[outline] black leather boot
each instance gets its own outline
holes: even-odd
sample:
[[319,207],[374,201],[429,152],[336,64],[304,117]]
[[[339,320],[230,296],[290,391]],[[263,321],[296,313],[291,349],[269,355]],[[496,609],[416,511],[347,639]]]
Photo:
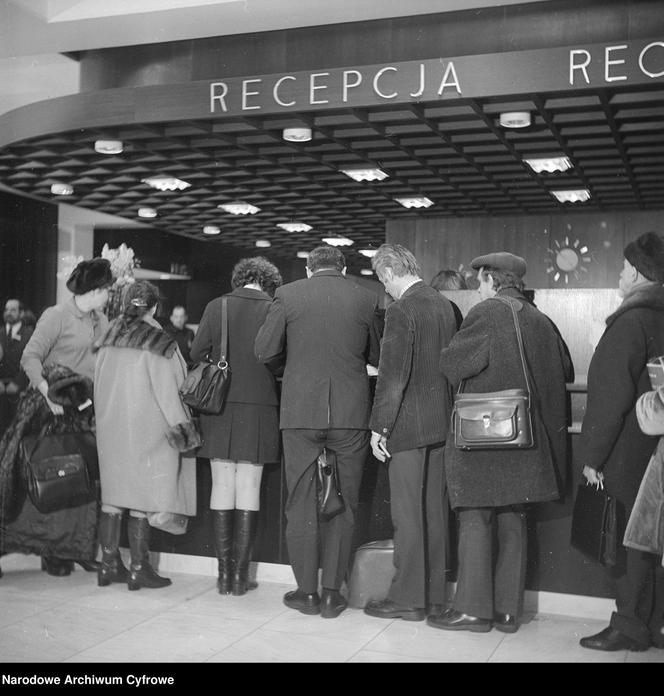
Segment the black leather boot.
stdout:
[[231,590],[233,595],[243,595],[250,589],[255,589],[258,584],[249,581],[248,576],[249,564],[256,531],[258,512],[246,510],[235,510],[234,524],[233,571]]
[[151,566],[149,558],[149,546],[150,528],[147,518],[137,518],[130,515],[128,525],[128,534],[130,546],[131,560],[128,581],[128,590],[137,590],[143,587],[148,588],[162,588],[172,584],[170,579],[159,576]]
[[235,510],[211,510],[213,521],[214,542],[218,561],[218,575],[217,586],[220,594],[231,594],[232,573],[233,529],[233,521]]
[[101,512],[99,528],[100,543],[102,550],[102,559],[98,574],[98,586],[109,586],[112,582],[123,583],[128,582],[128,572],[121,559],[119,548],[122,514]]

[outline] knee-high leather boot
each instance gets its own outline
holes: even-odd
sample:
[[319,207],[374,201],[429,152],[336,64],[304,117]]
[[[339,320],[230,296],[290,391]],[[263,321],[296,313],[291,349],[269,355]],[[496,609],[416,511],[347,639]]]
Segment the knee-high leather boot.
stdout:
[[162,588],[171,584],[171,580],[158,575],[152,567],[149,558],[149,546],[150,528],[147,518],[137,518],[130,515],[128,525],[128,532],[131,556],[131,561],[128,582],[128,590],[137,590],[143,587],[150,588]]
[[213,521],[214,542],[218,561],[218,575],[217,586],[220,594],[231,594],[232,568],[233,535],[233,521],[235,510],[211,510]]
[[249,564],[256,531],[258,512],[246,510],[235,510],[234,525],[233,563],[234,565],[231,590],[233,595],[243,595],[250,589],[257,587],[256,583],[249,581],[248,576]]
[[99,533],[102,555],[101,565],[98,571],[98,586],[109,586],[112,582],[123,583],[128,581],[128,572],[122,561],[119,550],[119,545],[122,517],[122,513],[108,513],[102,511],[100,516]]

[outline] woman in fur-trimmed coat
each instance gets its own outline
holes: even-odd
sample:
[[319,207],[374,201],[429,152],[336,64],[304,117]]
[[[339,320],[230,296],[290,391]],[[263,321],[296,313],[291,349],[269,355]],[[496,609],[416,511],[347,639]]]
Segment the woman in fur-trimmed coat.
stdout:
[[[145,587],[157,588],[169,585],[171,581],[156,574],[149,562],[149,525],[146,512],[168,512],[194,516],[196,511],[195,486],[195,470],[180,460],[180,453],[200,445],[200,440],[187,409],[180,400],[179,389],[186,375],[186,365],[173,338],[164,332],[154,318],[159,290],[147,281],[138,281],[127,289],[124,300],[124,312],[114,321],[95,347],[98,352],[95,370],[95,395],[97,435],[102,497],[102,514],[100,522],[100,534],[103,556],[98,578],[99,585],[127,581],[130,591]],[[131,566],[128,576],[118,553],[121,517],[125,509],[130,509],[128,528],[131,557]]]

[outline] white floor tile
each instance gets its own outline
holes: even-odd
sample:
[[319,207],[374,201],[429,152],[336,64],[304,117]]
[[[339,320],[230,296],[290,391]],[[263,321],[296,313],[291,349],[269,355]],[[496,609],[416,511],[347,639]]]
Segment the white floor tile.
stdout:
[[6,626],[39,613],[46,610],[55,608],[63,603],[63,599],[43,597],[35,593],[25,593],[3,589],[0,593],[0,627]]
[[606,626],[606,622],[549,615],[540,615],[528,624],[523,625],[517,633],[507,635],[490,659],[491,662],[625,662],[626,651],[612,652],[605,652],[586,649],[579,645],[580,638],[597,633]]
[[349,662],[356,663],[422,663],[427,662],[436,663],[438,660],[399,655],[390,653],[383,653],[366,650],[362,650],[353,657]]
[[259,629],[211,658],[209,662],[345,662],[358,652],[362,645],[361,641],[346,641],[319,635],[288,633],[263,629]]
[[635,652],[627,651],[626,662],[631,663],[645,663],[649,662],[656,663],[664,663],[664,649],[651,648],[644,652]]
[[464,631],[445,631],[428,626],[425,622],[407,622],[399,619],[394,621],[363,649],[374,652],[381,652],[414,659],[423,658],[441,662],[487,662],[505,635],[496,631],[483,634]]

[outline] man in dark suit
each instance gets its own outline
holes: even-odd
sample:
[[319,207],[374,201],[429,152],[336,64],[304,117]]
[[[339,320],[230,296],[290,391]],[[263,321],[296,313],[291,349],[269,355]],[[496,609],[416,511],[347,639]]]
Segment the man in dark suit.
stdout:
[[[257,335],[255,347],[257,359],[271,365],[279,355],[285,355],[280,414],[288,495],[286,506],[288,551],[298,588],[284,596],[284,604],[307,614],[321,614],[325,618],[335,618],[346,608],[346,602],[339,590],[348,570],[361,477],[369,446],[368,422],[370,407],[369,382],[365,365],[378,365],[379,344],[375,324],[377,296],[345,278],[345,258],[337,248],[327,246],[314,249],[308,256],[307,279],[286,284],[277,290],[265,322]],[[319,521],[317,511],[317,458],[324,448],[334,453],[346,510],[327,522]],[[318,566],[322,564],[322,598],[318,593]]]
[[0,330],[0,436],[2,434],[15,415],[20,393],[27,387],[28,380],[20,365],[20,361],[25,347],[32,334],[32,328],[23,325],[21,318],[24,309],[22,303],[17,299],[9,299],[6,303],[3,316],[3,324]]
[[183,357],[188,366],[191,364],[190,352],[194,337],[194,332],[186,326],[187,318],[186,308],[180,305],[174,305],[169,321],[164,327],[164,331],[175,339]]
[[387,599],[370,601],[364,609],[368,615],[382,618],[425,619],[427,605],[444,605],[445,596],[448,505],[444,482],[443,449],[450,418],[452,398],[450,386],[438,366],[440,351],[447,346],[456,330],[456,321],[450,301],[422,281],[418,263],[410,251],[398,244],[383,244],[371,261],[375,272],[395,302],[387,308],[376,390],[370,423],[373,454],[381,461],[389,460],[391,514],[394,527],[394,575]]

